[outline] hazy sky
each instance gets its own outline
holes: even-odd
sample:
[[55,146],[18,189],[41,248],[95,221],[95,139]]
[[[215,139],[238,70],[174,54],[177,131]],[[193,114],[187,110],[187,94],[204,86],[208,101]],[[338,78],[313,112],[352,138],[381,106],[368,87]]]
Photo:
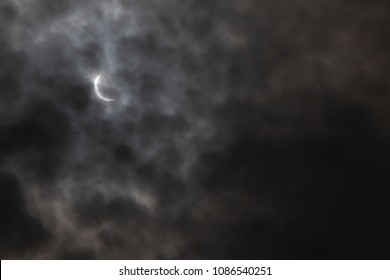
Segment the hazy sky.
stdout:
[[[315,0],[82,0],[0,0],[0,205],[0,258],[5,259],[285,259],[377,259],[390,257],[389,207],[390,183],[390,39],[389,1]],[[100,91],[114,102],[106,102],[95,95],[93,81],[101,74]]]

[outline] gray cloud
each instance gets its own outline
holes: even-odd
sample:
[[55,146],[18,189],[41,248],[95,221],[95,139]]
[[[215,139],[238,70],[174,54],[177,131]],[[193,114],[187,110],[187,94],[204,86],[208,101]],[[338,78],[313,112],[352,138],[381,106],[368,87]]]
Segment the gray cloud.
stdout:
[[[304,1],[175,1],[85,1],[3,0],[0,4],[0,85],[3,101],[0,105],[0,181],[2,222],[0,240],[1,258],[88,259],[214,259],[327,259],[375,259],[388,257],[386,222],[389,177],[387,168],[390,152],[388,131],[389,53],[387,4],[383,1]],[[102,89],[114,102],[105,103],[94,95],[93,80],[99,74],[103,76]]]

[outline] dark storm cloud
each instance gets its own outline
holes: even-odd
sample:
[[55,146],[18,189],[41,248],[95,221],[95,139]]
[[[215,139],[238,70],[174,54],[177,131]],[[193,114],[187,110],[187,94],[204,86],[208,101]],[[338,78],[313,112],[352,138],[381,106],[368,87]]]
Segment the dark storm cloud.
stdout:
[[1,217],[1,227],[2,229],[0,233],[1,258],[16,258],[26,252],[36,250],[43,245],[49,240],[50,236],[48,232],[44,227],[40,221],[30,215],[27,210],[18,178],[13,173],[0,173],[0,189],[1,209],[0,213]]
[[[215,236],[226,236],[225,244],[236,243],[241,245],[233,248],[223,246],[217,250],[213,246],[202,253],[205,258],[209,253],[218,259],[228,254],[234,258],[247,257],[280,258],[385,258],[385,239],[376,240],[374,236],[386,232],[383,214],[387,208],[386,197],[388,193],[387,187],[390,179],[386,168],[390,155],[385,139],[373,129],[367,109],[350,102],[332,99],[323,102],[322,106],[331,112],[324,113],[321,123],[326,132],[318,133],[307,131],[292,136],[269,140],[243,127],[232,142],[222,151],[211,151],[203,155],[199,163],[202,174],[200,184],[210,193],[222,194],[228,192],[240,194],[239,200],[251,195],[259,198],[252,203],[265,205],[270,204],[276,215],[273,221],[263,217],[256,218],[253,208],[261,209],[260,205],[238,205],[245,214],[237,223],[220,223],[221,228]],[[223,234],[230,225],[234,229],[228,234]],[[244,124],[254,119],[252,115]],[[246,235],[253,237],[246,239],[241,238]],[[217,230],[214,226],[209,230]],[[381,193],[381,198],[376,196]]]
[[[386,217],[390,178],[387,171],[390,158],[388,103],[389,50],[387,4],[381,1],[294,1],[98,1],[19,1],[1,1],[0,8],[0,86],[1,90],[0,123],[1,252],[3,258],[58,258],[62,259],[191,258],[249,259],[310,258],[388,258],[389,247]],[[115,102],[106,103],[96,97],[93,90],[93,80],[99,73],[104,78],[100,89]]]

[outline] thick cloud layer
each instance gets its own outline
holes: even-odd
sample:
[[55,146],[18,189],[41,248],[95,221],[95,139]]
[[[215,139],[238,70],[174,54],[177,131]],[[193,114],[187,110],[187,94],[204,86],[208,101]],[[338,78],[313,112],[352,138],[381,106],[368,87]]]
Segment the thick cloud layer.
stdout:
[[[265,1],[243,0],[220,1],[164,0],[98,1],[0,0],[0,198],[0,257],[8,259],[270,259],[389,259],[388,200],[390,193],[390,116],[388,112],[390,61],[388,5],[386,1],[362,1],[288,0]],[[106,103],[95,95],[93,81],[97,75],[102,75],[101,92],[116,101]]]

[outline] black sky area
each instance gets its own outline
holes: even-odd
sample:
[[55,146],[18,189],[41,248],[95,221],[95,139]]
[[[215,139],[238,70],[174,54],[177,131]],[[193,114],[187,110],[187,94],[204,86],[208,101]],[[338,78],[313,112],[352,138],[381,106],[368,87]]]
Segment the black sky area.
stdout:
[[[94,1],[0,0],[0,258],[5,259],[390,259],[390,186],[390,1],[271,0],[100,0]],[[108,103],[97,96],[93,84],[97,75],[101,75],[100,93],[116,100]]]

